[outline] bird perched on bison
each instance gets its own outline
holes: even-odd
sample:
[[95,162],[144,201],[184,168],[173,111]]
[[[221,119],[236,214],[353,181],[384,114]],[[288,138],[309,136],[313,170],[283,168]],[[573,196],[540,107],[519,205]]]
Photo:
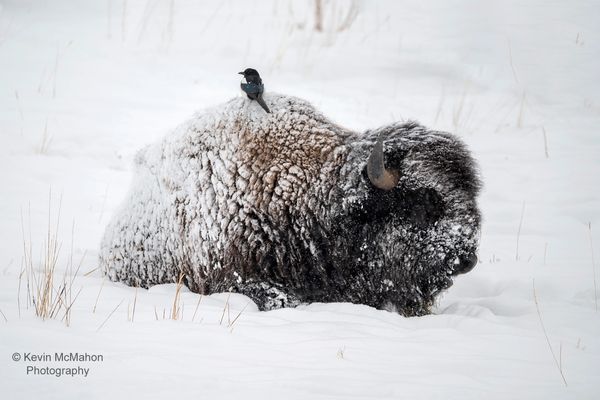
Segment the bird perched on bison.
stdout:
[[251,100],[256,100],[259,104],[265,111],[265,112],[270,113],[269,109],[263,98],[264,89],[264,85],[261,78],[259,74],[256,70],[251,68],[244,69],[244,71],[237,73],[243,75],[243,79],[240,85],[241,88]]
[[142,149],[135,158],[135,177],[129,195],[106,229],[100,252],[100,265],[110,279],[142,287],[182,280],[193,291],[205,294],[228,291],[247,294],[262,311],[310,302],[352,302],[395,311],[407,316],[427,314],[437,295],[452,285],[452,278],[475,267],[481,218],[476,199],[481,186],[475,163],[462,141],[447,133],[432,131],[416,123],[396,123],[359,134],[331,122],[305,100],[270,93],[271,114],[264,114],[243,97],[197,114],[159,142]]

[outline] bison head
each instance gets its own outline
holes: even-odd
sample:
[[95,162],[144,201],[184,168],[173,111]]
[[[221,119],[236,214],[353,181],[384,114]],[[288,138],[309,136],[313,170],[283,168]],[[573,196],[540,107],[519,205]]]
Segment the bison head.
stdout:
[[480,223],[476,199],[480,186],[474,162],[465,146],[455,137],[446,133],[430,131],[415,123],[392,124],[368,133],[352,144],[347,160],[340,172],[340,204],[334,208],[334,223],[336,256],[345,267],[344,275],[353,277],[347,290],[356,296],[356,301],[377,307],[396,310],[405,315],[420,315],[428,312],[437,294],[452,285],[452,277],[469,271],[476,265]]

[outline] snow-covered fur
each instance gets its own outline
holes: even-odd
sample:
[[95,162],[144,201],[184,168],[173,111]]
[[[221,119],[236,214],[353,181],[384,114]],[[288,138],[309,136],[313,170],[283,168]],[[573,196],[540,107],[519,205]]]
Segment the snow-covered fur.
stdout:
[[[469,270],[475,265],[481,217],[475,202],[480,186],[474,162],[465,146],[451,134],[431,131],[415,123],[397,123],[360,134],[335,125],[304,100],[270,93],[264,97],[273,113],[266,114],[257,103],[240,97],[198,114],[160,141],[141,150],[135,158],[136,171],[132,189],[107,229],[100,250],[100,265],[110,279],[141,287],[177,281],[181,275],[189,289],[201,293],[230,291],[242,293],[253,299],[262,310],[296,305],[303,302],[353,302],[394,310],[406,316],[426,314],[438,293],[452,285],[452,276]],[[383,134],[386,167],[397,169],[402,177],[394,189],[386,191],[373,187],[364,168],[379,134]]]

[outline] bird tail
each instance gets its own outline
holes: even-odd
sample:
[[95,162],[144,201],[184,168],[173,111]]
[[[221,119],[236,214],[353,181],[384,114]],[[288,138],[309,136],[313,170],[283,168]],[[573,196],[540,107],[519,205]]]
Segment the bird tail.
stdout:
[[270,113],[270,111],[267,105],[263,99],[262,96],[258,96],[256,100],[267,113]]

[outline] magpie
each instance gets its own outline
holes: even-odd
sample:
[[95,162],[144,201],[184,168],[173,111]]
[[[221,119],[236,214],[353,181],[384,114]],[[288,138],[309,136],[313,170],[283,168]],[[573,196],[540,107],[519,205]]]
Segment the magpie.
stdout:
[[244,78],[241,83],[241,88],[247,95],[251,100],[256,100],[267,113],[271,113],[268,107],[264,101],[262,96],[264,91],[264,86],[261,79],[259,74],[256,70],[251,68],[247,68],[242,72],[238,73],[244,76]]

